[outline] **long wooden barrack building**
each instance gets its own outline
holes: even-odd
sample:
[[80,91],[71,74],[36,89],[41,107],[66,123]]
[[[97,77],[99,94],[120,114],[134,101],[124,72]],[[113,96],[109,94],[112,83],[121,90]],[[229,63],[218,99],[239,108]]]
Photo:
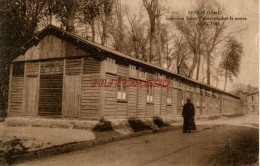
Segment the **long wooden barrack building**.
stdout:
[[[238,97],[205,84],[182,76],[165,69],[149,63],[144,62],[111,49],[84,39],[71,33],[62,30],[54,26],[50,25],[40,32],[20,49],[20,56],[14,60],[11,66],[10,79],[8,116],[46,116],[68,118],[93,119],[124,119],[132,117],[148,118],[158,116],[165,118],[172,118],[180,116],[182,111],[182,107],[185,102],[187,97],[190,97],[196,108],[196,116],[206,115],[235,114],[239,113],[240,101]],[[150,79],[167,79],[171,80],[170,85],[166,87],[124,87],[120,83],[118,87],[114,86],[106,87],[92,86],[93,81],[103,79],[121,79],[140,80],[144,83]]]

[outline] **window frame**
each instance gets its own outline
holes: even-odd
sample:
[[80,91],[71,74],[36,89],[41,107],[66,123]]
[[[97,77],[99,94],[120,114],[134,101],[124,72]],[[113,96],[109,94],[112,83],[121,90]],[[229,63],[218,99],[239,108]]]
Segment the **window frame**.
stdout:
[[139,67],[138,74],[138,79],[142,80],[146,80],[147,76],[147,74],[145,70],[145,69]]
[[129,77],[132,78],[137,78],[138,74],[137,76],[138,73],[137,70],[137,66],[135,65],[129,64]]
[[14,62],[12,65],[12,71],[13,69],[12,73],[12,77],[24,77],[25,73],[25,62]]
[[[121,81],[118,83],[117,90],[117,101],[120,102],[127,102],[127,97],[128,91],[127,93],[128,90],[126,86],[123,86],[123,81]],[[121,80],[125,80],[125,78],[121,77],[120,78],[119,76],[118,81]],[[123,98],[124,94],[125,92],[125,98]],[[119,90],[120,88],[120,91]],[[120,96],[119,94],[120,93]]]
[[173,91],[173,87],[167,87],[167,105],[170,105],[170,107],[173,103],[173,94],[172,96]]
[[146,91],[146,103],[149,103],[147,104],[152,103],[154,102],[153,96],[154,94],[154,90],[153,85],[148,86],[145,88],[147,88]]
[[117,67],[115,59],[114,59],[107,57],[106,62],[106,72],[114,74],[117,74]]

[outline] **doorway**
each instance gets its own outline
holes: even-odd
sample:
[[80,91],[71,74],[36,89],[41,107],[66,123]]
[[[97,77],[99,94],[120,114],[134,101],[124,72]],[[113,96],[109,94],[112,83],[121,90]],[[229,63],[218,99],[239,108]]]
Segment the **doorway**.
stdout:
[[25,97],[26,95],[25,100],[26,98],[25,105],[26,115],[37,115],[37,108],[38,92],[38,77],[36,76],[30,76],[26,78],[26,82]]

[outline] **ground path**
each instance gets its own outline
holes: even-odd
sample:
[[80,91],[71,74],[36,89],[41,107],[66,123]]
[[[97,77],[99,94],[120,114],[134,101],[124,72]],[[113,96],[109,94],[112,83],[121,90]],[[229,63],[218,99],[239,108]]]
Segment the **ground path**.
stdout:
[[[251,156],[251,161],[256,155],[252,153],[259,149],[254,147],[258,147],[258,120],[257,115],[252,115],[250,116],[240,117],[232,119],[217,120],[206,123],[207,122],[202,122],[196,127],[198,128],[197,132],[191,133],[182,133],[181,129],[175,130],[169,132],[153,134],[137,137],[87,149],[87,150],[69,153],[56,156],[36,161],[27,162],[19,165],[30,166],[40,165],[41,166],[49,166],[53,165],[58,166],[89,165],[93,166],[97,165],[112,166],[125,166],[129,165],[133,166],[154,165],[222,165],[231,165],[231,162],[236,163],[238,165],[244,165],[244,162],[250,162],[250,159],[244,159],[245,156]],[[228,125],[231,121],[233,125]]]

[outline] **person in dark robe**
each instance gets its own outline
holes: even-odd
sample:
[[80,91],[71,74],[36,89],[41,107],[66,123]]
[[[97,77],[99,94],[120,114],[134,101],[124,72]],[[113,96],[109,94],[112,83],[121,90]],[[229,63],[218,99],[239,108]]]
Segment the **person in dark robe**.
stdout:
[[187,102],[183,107],[183,110],[182,115],[184,119],[183,127],[183,131],[184,133],[188,131],[189,132],[191,132],[191,130],[196,130],[196,126],[194,120],[195,112],[194,105],[192,104],[190,99],[188,97]]

